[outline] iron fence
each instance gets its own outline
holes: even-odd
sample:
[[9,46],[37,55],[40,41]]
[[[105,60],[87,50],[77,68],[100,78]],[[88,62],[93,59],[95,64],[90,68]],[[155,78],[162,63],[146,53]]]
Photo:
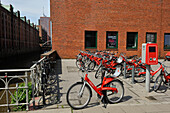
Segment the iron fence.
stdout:
[[[41,59],[32,66],[31,67],[30,69],[16,69],[4,70],[0,70],[0,74],[1,73],[5,74],[2,76],[0,76],[0,83],[3,85],[0,88],[0,89],[2,92],[2,94],[0,96],[0,102],[5,95],[6,100],[5,103],[1,104],[0,103],[1,108],[2,106],[6,106],[8,108],[7,111],[8,112],[10,112],[10,106],[13,106],[26,105],[26,110],[29,110],[29,105],[31,104],[28,99],[28,80],[31,80],[32,84],[32,98],[33,108],[35,108],[35,96],[39,96],[41,92],[42,93],[43,93],[43,89],[42,74],[42,68],[44,61],[47,58],[45,57],[44,57]],[[25,94],[26,95],[26,99],[24,103],[20,102],[21,96]],[[18,93],[18,89],[24,89],[24,90],[20,96],[19,98]],[[19,81],[26,84],[22,87],[19,87],[18,82]],[[13,97],[15,101],[15,103],[13,104],[10,103],[10,97]],[[10,91],[12,90],[16,90],[16,96]],[[17,85],[13,86],[10,86],[10,83],[14,83]]]
[[[5,73],[5,75],[4,76],[0,76],[0,81],[3,87],[0,88],[1,91],[2,89],[2,95],[0,95],[0,102],[2,98],[2,97],[6,95],[6,102],[5,104],[1,104],[0,106],[4,106],[8,107],[7,113],[8,112],[10,111],[9,107],[11,106],[26,105],[26,110],[30,109],[28,108],[29,104],[28,97],[28,80],[29,76],[28,73],[31,73],[32,70],[30,69],[12,69],[10,70],[0,70],[0,73]],[[16,81],[16,79],[21,82],[22,82],[26,84],[22,87],[19,87],[18,83],[16,83],[16,86],[10,86],[11,82],[12,84],[15,79]],[[26,98],[26,99],[24,103],[22,101],[20,104],[20,100],[22,96],[25,92]],[[20,98],[17,94],[18,94],[18,89],[24,89],[24,90],[20,96]],[[10,96],[12,96],[14,98],[15,102],[16,103],[12,104],[10,102]],[[12,90],[16,90],[16,95],[15,97],[14,94],[10,91]],[[11,73],[16,73],[16,72],[21,74],[17,75],[12,76]],[[24,73],[23,75],[20,73]]]

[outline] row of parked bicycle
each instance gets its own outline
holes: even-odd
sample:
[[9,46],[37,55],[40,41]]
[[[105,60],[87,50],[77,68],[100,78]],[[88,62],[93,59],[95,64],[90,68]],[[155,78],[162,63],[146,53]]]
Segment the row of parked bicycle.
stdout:
[[[82,78],[82,82],[78,82],[72,85],[69,89],[67,93],[67,101],[70,106],[74,109],[81,109],[87,106],[91,98],[92,94],[91,88],[94,89],[101,101],[105,103],[116,103],[121,101],[124,95],[124,89],[123,82],[117,78],[119,77],[117,76],[123,75],[129,73],[134,69],[134,79],[135,81],[140,83],[145,81],[146,69],[146,65],[141,62],[141,58],[138,58],[137,55],[132,55],[134,56],[126,57],[124,53],[119,55],[110,52],[104,51],[98,51],[94,52],[86,51],[79,51],[81,52],[77,55],[76,62],[76,66],[81,70],[85,72],[84,78],[83,76]],[[169,66],[165,66],[163,63],[159,62],[160,66],[156,71],[152,70],[151,69],[150,74],[151,78],[153,78],[155,74],[159,72],[161,70],[160,74],[157,77],[154,84],[154,91],[157,91],[160,87],[162,82],[170,88],[170,73],[168,73],[166,69]],[[95,70],[96,70],[95,74],[95,78],[101,77],[101,83],[97,85],[94,85],[92,81],[88,78],[88,72]]]

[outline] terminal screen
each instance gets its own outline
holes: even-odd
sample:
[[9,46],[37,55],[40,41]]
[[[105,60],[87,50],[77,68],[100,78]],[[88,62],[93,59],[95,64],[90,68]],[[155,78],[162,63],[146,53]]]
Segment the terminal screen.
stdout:
[[156,52],[156,48],[154,47],[149,47],[149,52]]

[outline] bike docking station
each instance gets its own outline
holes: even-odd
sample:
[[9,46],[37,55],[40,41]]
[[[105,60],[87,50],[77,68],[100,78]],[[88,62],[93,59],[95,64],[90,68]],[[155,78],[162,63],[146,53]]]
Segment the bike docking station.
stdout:
[[146,64],[146,76],[145,83],[146,91],[149,92],[150,92],[150,66],[153,65],[157,65],[158,63],[158,45],[155,43],[143,43],[142,46],[142,63]]

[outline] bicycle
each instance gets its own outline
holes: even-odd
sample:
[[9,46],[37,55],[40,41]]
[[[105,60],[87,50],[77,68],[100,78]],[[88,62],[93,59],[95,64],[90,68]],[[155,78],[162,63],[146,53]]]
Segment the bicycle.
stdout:
[[116,78],[120,75],[121,71],[121,66],[118,66],[116,69],[115,73],[111,76],[106,74],[108,73],[109,68],[105,68],[101,83],[97,85],[94,85],[92,81],[88,78],[88,70],[84,69],[85,71],[84,77],[81,78],[82,81],[74,84],[68,89],[66,97],[68,105],[72,108],[75,109],[82,109],[86,107],[90,101],[92,96],[92,92],[91,88],[94,89],[98,96],[101,100],[102,102],[115,103],[120,102],[122,99],[124,95],[124,89],[123,82]]
[[121,56],[123,58],[123,62],[127,63],[126,64],[126,70],[125,71],[124,68],[123,66],[122,70],[122,74],[124,74],[124,71],[126,72],[125,73],[131,73],[132,69],[132,66],[134,66],[135,70],[135,77],[134,78],[135,82],[140,83],[145,81],[146,67],[145,65],[141,63],[141,58],[137,58],[137,55],[129,56],[130,57],[128,58],[132,60],[128,60],[127,59],[122,53]]
[[[146,78],[145,75],[146,77],[146,68],[145,64],[141,63],[141,65],[140,63],[138,67],[139,69],[139,73],[135,75],[135,80],[138,79],[139,79],[140,82],[144,82]],[[156,71],[153,71],[151,68],[150,73],[150,78],[153,79],[153,78],[156,74],[157,73],[162,69],[164,68],[162,63],[160,62],[157,63],[161,65],[160,66]]]
[[42,75],[44,79],[44,83],[48,85],[51,85],[55,83],[57,78],[56,75],[56,71],[55,73],[54,67],[53,69],[51,65],[52,61],[49,61],[53,58],[47,58],[49,59],[45,59],[42,66]]
[[163,85],[164,83],[169,89],[170,87],[170,73],[167,72],[166,68],[170,68],[170,66],[165,66],[163,63],[159,62],[158,62],[160,65],[161,66],[157,69],[162,69],[161,72],[157,77],[154,84],[154,91],[156,92],[160,87],[163,81]]
[[[108,57],[111,57],[109,59],[105,57],[107,56],[104,56],[100,62],[100,63],[95,74],[95,78],[97,79],[101,74],[102,70],[103,67],[112,69],[109,71],[113,73],[116,69],[115,66],[116,68],[117,64],[121,64],[116,62],[117,57],[116,57],[112,55]],[[120,56],[119,60],[121,58]],[[122,71],[122,68],[121,69]]]

